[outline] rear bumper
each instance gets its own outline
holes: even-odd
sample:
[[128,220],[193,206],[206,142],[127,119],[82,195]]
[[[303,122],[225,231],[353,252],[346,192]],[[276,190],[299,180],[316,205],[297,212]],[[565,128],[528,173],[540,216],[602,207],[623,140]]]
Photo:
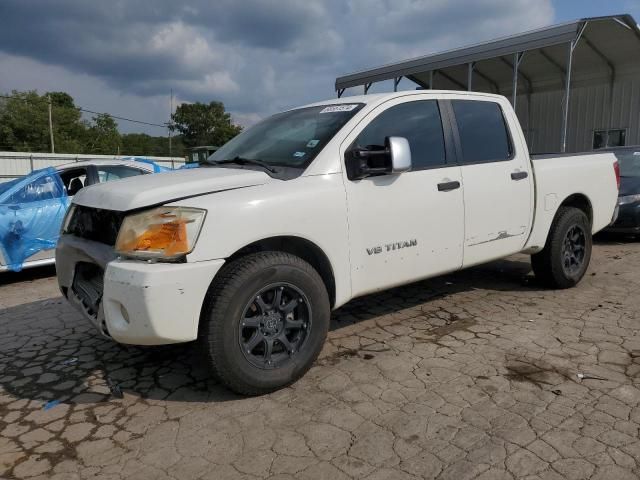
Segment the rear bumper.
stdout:
[[613,223],[606,228],[606,231],[614,233],[636,234],[640,233],[640,202],[635,203],[620,205],[617,217]]
[[[176,264],[168,263],[150,263],[116,259],[110,247],[98,243],[64,235],[59,242],[56,255],[59,284],[63,293],[72,304],[105,335],[121,343],[140,345],[157,345],[192,341],[197,338],[199,319],[205,295],[214,277],[225,262],[220,260]],[[78,262],[95,264],[104,271],[103,288],[99,281],[94,282],[102,293],[99,300],[92,305],[78,293],[78,286],[73,284]]]

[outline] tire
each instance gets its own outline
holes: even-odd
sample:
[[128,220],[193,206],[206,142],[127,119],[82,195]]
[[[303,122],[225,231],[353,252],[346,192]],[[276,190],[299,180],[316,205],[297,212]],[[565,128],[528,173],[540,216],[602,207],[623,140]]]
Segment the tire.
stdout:
[[259,395],[271,392],[291,384],[307,372],[321,351],[328,331],[330,316],[330,304],[327,290],[319,274],[306,261],[287,253],[270,251],[250,254],[224,266],[209,288],[200,320],[199,341],[213,374],[227,387],[237,393],[245,395]]
[[[582,279],[589,265],[592,249],[592,239],[590,222],[587,216],[583,211],[573,207],[560,207],[552,224],[544,249],[540,252],[531,256],[532,267],[536,277],[549,287],[559,289],[564,289],[573,287]],[[577,245],[583,243],[581,255]],[[568,239],[570,232],[572,240]],[[567,252],[573,250],[572,254]],[[565,242],[569,242],[566,246]]]

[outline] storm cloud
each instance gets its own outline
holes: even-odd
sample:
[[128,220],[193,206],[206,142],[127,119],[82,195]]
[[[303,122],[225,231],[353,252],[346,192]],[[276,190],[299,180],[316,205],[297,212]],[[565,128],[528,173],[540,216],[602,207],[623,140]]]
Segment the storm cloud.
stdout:
[[[223,101],[239,122],[247,124],[280,109],[333,96],[334,77],[356,70],[543,26],[552,22],[554,12],[549,0],[317,0],[229,0],[176,2],[167,0],[107,1],[63,0],[3,0],[0,4],[0,90],[38,88],[42,90],[66,89],[84,106],[142,119],[167,121],[169,92],[172,88],[178,101]],[[406,81],[406,89],[415,87]]]

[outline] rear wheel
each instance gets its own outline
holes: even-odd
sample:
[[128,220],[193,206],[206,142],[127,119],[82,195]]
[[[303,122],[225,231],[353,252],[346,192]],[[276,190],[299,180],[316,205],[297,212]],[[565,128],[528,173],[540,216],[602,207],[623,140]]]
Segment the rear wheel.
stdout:
[[592,248],[592,239],[589,219],[583,211],[572,207],[561,207],[558,212],[552,224],[546,244],[542,251],[532,256],[532,265],[535,275],[547,285],[554,288],[569,288],[574,286],[582,279],[589,265]]
[[283,252],[260,252],[239,259],[225,266],[210,288],[202,315],[199,339],[214,374],[230,389],[240,394],[257,395],[273,391],[294,382],[309,369],[321,351],[329,327],[330,307],[327,291],[318,273],[307,263],[298,257]]

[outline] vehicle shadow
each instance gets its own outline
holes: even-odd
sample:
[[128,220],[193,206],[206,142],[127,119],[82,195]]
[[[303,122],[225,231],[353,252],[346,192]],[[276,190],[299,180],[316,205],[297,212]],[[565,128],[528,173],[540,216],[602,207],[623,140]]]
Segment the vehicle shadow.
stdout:
[[[76,404],[101,404],[116,400],[125,394],[147,399],[186,402],[219,402],[240,398],[218,384],[208,373],[205,360],[195,343],[157,347],[141,347],[120,345],[98,336],[92,326],[59,297],[0,310],[0,395],[5,392],[16,398]],[[332,316],[331,331],[423,304],[432,300],[475,289],[510,292],[542,290],[531,277],[529,261],[509,259],[500,261],[359,298],[336,310]],[[23,278],[42,273],[25,274]]]
[[19,272],[13,272],[9,271],[0,273],[0,286],[23,282],[27,282],[49,277],[56,276],[55,265],[49,265],[40,267],[26,269]]
[[615,245],[640,244],[640,235],[626,234],[607,232],[598,232],[594,237],[594,243],[602,245]]

